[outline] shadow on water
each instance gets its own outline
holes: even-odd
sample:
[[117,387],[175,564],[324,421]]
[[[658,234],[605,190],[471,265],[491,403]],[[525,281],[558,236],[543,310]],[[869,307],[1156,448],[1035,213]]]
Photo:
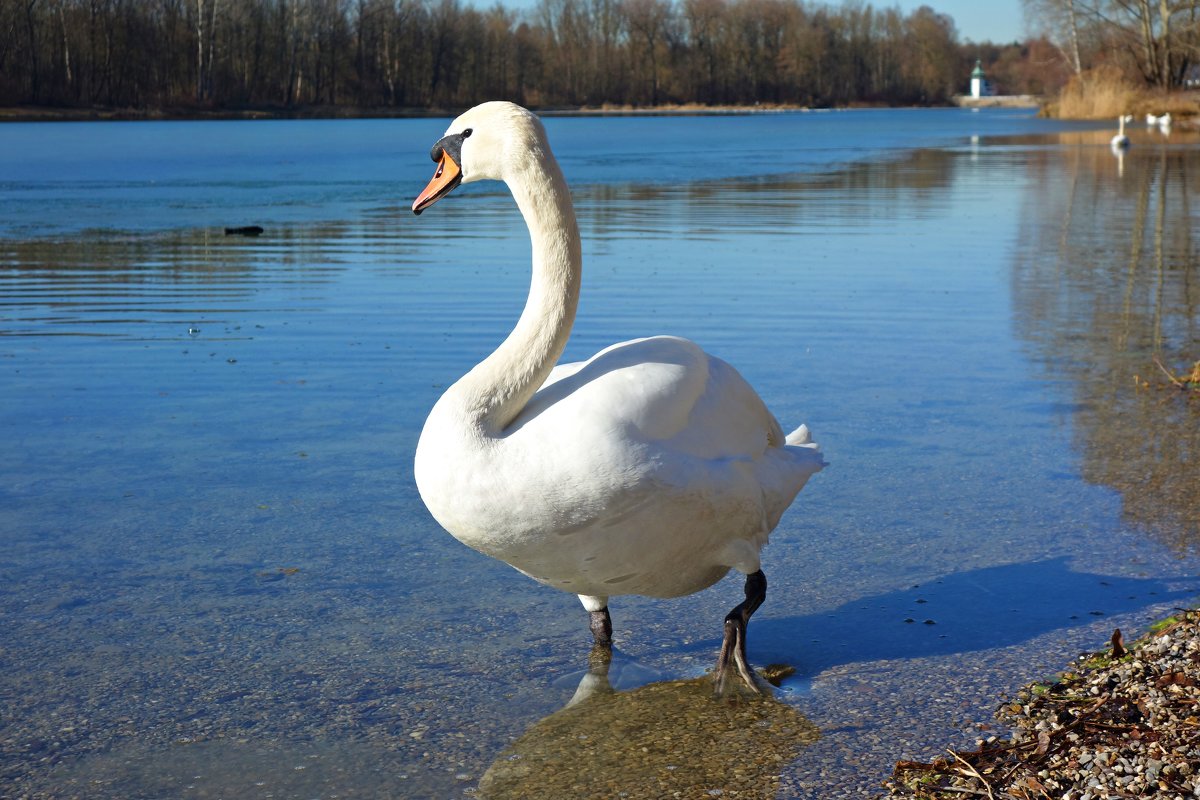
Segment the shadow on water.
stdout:
[[[1019,563],[962,572],[893,592],[858,598],[828,612],[808,616],[756,619],[751,623],[750,646],[757,661],[780,661],[795,666],[801,675],[813,675],[839,665],[889,660],[922,659],[1012,646],[1047,633],[1094,622],[1097,617],[1122,615],[1165,602],[1188,602],[1200,589],[1200,579],[1163,580],[1122,577],[1072,571],[1063,557],[1032,563]],[[710,649],[718,643],[714,641],[704,643]]]
[[1200,358],[1200,266],[1192,198],[1200,188],[1200,169],[1195,148],[1174,147],[1149,132],[1119,159],[1102,148],[1076,148],[1068,154],[1031,153],[1029,167],[1035,178],[1023,201],[1023,227],[1030,235],[1015,251],[1012,272],[1015,327],[1045,377],[1057,383],[1071,397],[1073,439],[1082,457],[1082,477],[1120,492],[1125,518],[1175,549],[1194,552],[1200,543],[1200,395],[1175,389],[1155,359],[1168,369],[1186,374]]

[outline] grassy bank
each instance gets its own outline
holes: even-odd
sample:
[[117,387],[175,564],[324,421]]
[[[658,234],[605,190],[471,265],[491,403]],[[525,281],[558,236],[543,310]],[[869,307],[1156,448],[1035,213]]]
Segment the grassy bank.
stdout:
[[1149,114],[1157,116],[1169,113],[1176,124],[1194,122],[1200,115],[1200,92],[1192,91],[1164,92],[1146,87],[1127,78],[1118,69],[1101,67],[1081,74],[1072,79],[1057,96],[1042,108],[1046,116],[1063,119],[1112,119],[1127,114],[1139,121]]

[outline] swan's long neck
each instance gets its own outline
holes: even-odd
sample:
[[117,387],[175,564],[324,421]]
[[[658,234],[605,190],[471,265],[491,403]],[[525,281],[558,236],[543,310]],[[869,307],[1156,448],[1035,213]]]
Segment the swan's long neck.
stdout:
[[528,228],[532,245],[532,281],[526,306],[513,331],[497,349],[446,392],[447,399],[453,397],[470,423],[478,426],[486,436],[501,433],[522,410],[556,364],[567,343],[576,312],[580,288],[582,256],[578,228],[567,185],[553,156],[546,150],[537,158],[530,158],[525,166],[512,172],[506,180]]

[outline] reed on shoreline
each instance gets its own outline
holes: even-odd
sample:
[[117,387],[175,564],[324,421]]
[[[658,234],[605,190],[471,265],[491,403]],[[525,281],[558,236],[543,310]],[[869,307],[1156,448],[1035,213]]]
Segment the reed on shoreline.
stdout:
[[1083,72],[1072,78],[1056,97],[1042,108],[1046,116],[1063,119],[1110,119],[1129,114],[1138,119],[1147,114],[1161,115],[1168,112],[1175,118],[1196,117],[1200,112],[1200,94],[1193,92],[1165,92],[1140,85],[1129,79],[1120,69],[1110,66],[1103,66]]

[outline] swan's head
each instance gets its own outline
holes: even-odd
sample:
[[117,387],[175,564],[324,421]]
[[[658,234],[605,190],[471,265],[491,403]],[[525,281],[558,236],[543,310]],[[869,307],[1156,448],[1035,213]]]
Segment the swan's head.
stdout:
[[513,103],[497,101],[482,104],[470,109],[452,122],[443,137],[434,144],[430,154],[437,166],[434,176],[412,204],[413,213],[418,214],[448,194],[461,183],[487,179],[504,180],[516,171],[524,169],[531,161],[548,158],[549,153],[544,129],[539,119],[529,111]]

